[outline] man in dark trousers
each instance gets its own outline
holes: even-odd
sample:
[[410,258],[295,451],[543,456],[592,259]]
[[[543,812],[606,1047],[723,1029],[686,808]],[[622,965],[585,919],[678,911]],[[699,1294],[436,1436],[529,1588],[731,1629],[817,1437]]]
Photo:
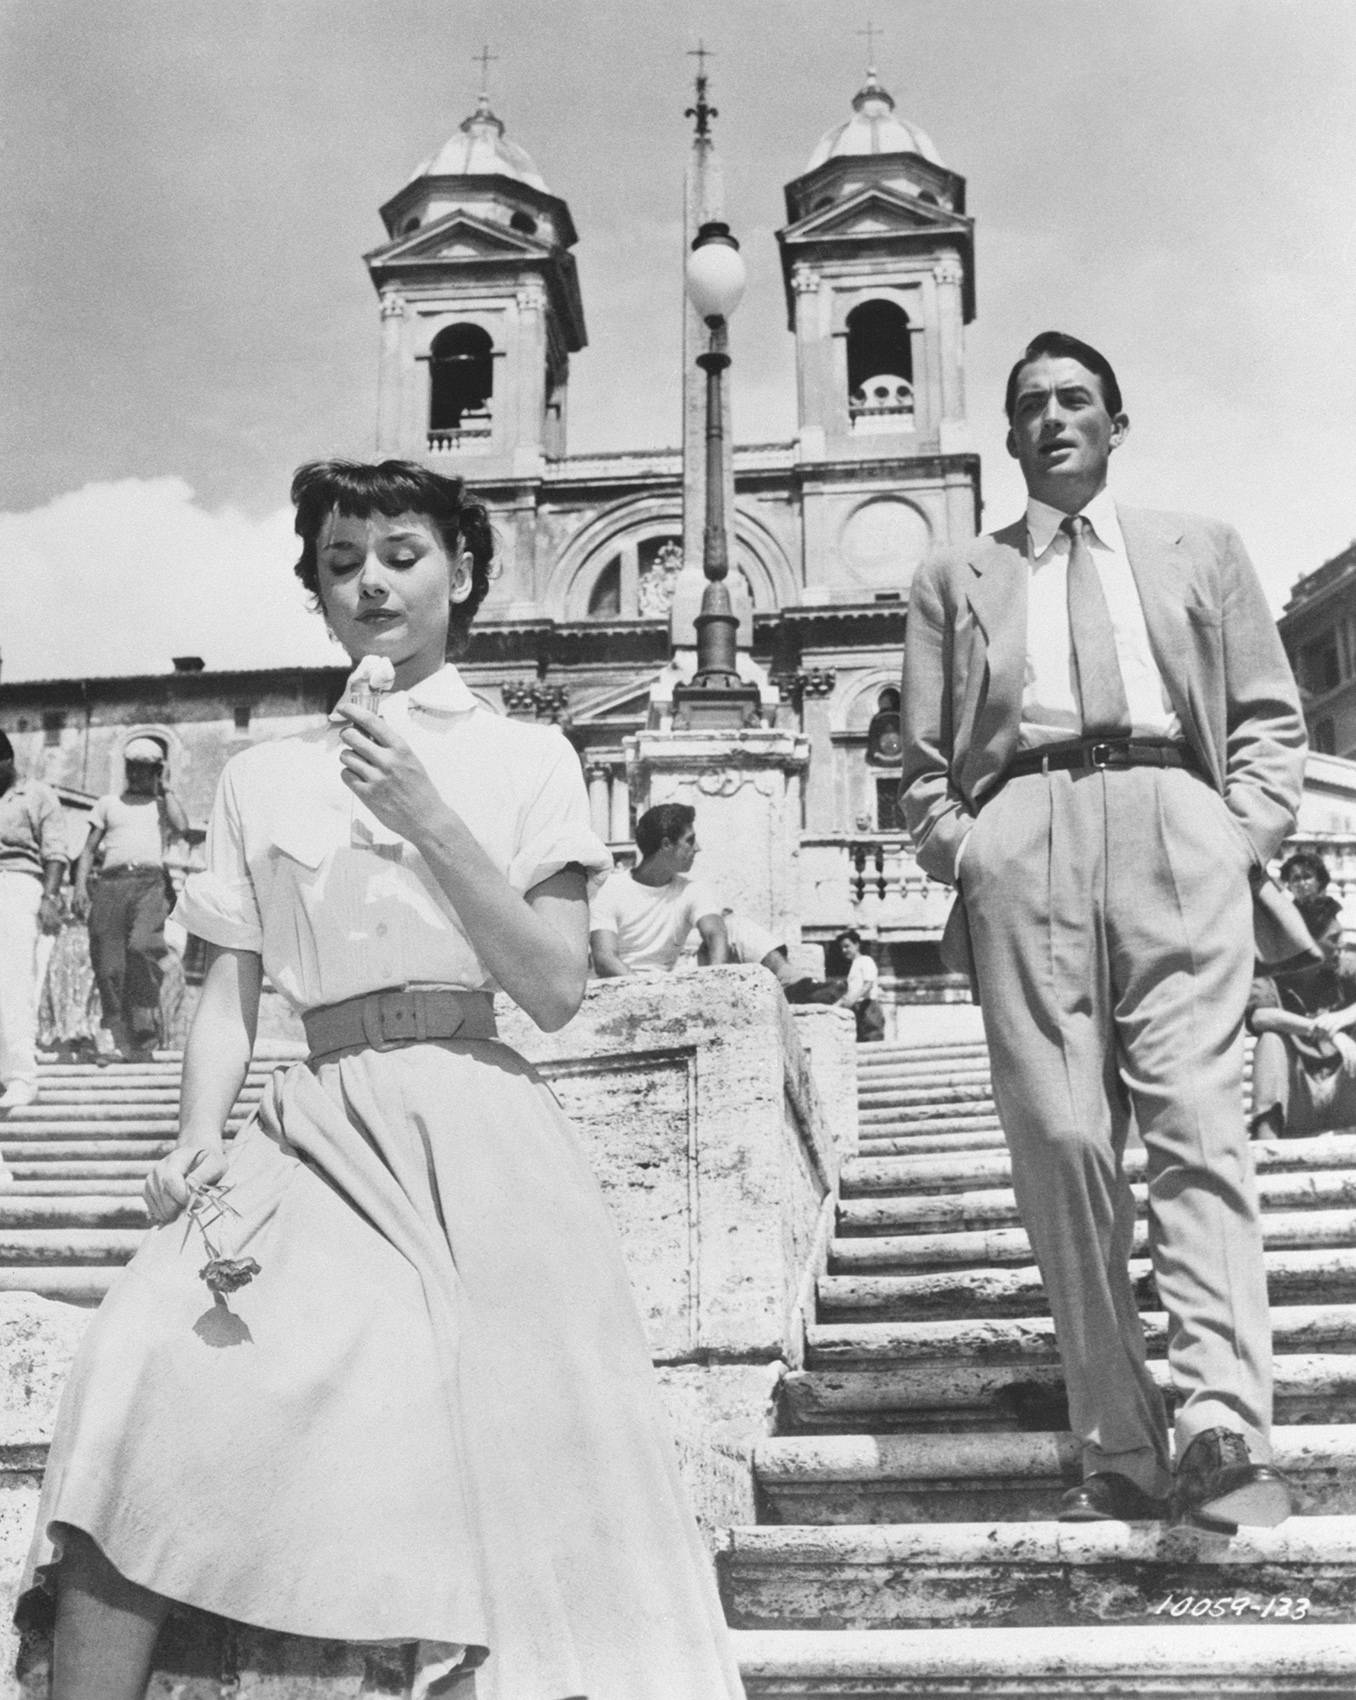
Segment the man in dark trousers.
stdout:
[[[1293,679],[1259,583],[1235,532],[1214,520],[1120,507],[1107,489],[1108,461],[1129,430],[1116,377],[1105,356],[1076,339],[1050,331],[1033,340],[1009,374],[1007,443],[1028,486],[1027,512],[1015,525],[929,559],[914,578],[908,615],[901,799],[921,867],[959,890],[942,949],[975,973],[1018,1203],[1051,1303],[1085,1480],[1063,1496],[1058,1515],[1068,1521],[1157,1517],[1167,1512],[1216,1528],[1278,1523],[1290,1512],[1289,1486],[1270,1463],[1271,1340],[1256,1186],[1242,1113],[1243,1021],[1253,967],[1253,905],[1267,863],[1291,828],[1303,778],[1304,730]],[[1162,1398],[1149,1369],[1128,1266],[1136,1211],[1121,1159],[1132,1115],[1148,1154],[1150,1244],[1178,1403],[1174,1473]]]
[[[189,826],[182,805],[163,783],[164,750],[155,739],[137,736],[123,751],[126,785],[121,793],[99,797],[91,814],[89,832],[74,871],[74,899],[77,916],[88,916],[91,959],[100,996],[104,1029],[110,1037],[113,1056],[139,1061],[151,1054],[160,1035],[160,993],[167,950],[164,928],[170,905],[164,854],[172,837],[185,835]],[[104,861],[91,901],[88,882],[96,854],[102,848]]]

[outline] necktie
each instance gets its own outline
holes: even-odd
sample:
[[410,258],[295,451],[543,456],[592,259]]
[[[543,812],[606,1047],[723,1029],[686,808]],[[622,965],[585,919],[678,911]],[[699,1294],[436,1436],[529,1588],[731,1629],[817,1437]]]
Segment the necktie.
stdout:
[[1129,708],[1115,646],[1114,633],[1105,595],[1086,535],[1090,524],[1083,515],[1066,516],[1060,528],[1071,538],[1067,574],[1067,602],[1074,678],[1085,736],[1124,736],[1130,732]]

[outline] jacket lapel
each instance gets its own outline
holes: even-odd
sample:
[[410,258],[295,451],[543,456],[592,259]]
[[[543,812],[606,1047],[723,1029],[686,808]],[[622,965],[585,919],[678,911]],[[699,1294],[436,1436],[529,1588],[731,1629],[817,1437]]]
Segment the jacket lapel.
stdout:
[[1026,669],[1027,575],[1025,523],[1021,521],[978,541],[969,558],[969,579],[965,595],[984,640],[988,685],[976,711],[970,750],[984,770],[1001,771],[1017,742]]
[[1168,516],[1132,509],[1118,509],[1130,567],[1136,584],[1153,655],[1186,738],[1197,751],[1211,759],[1214,753],[1208,732],[1202,724],[1190,691],[1192,658],[1196,648],[1192,632],[1192,620],[1218,621],[1218,611],[1202,596],[1196,562],[1183,543],[1181,528]]

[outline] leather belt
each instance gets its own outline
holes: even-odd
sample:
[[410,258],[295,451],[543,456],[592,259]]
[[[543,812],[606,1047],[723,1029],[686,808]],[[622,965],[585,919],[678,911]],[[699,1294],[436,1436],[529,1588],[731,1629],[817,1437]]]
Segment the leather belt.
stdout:
[[308,1011],[302,1017],[312,1061],[343,1049],[358,1047],[386,1050],[405,1045],[456,1038],[464,1040],[492,1039],[498,1035],[491,994],[448,987],[408,987],[379,990]]
[[1008,764],[1001,777],[1002,783],[1016,777],[1039,772],[1078,770],[1101,771],[1143,766],[1185,769],[1204,779],[1208,776],[1194,750],[1185,744],[1127,739],[1106,739],[1044,745],[1020,752]]
[[99,875],[100,879],[110,879],[138,873],[150,873],[163,874],[165,870],[163,863],[145,863],[137,862],[119,864],[101,869]]

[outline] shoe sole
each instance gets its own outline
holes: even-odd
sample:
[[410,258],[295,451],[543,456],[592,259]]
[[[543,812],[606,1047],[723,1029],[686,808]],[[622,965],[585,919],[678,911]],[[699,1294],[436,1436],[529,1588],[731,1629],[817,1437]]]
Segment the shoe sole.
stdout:
[[1273,1480],[1250,1483],[1192,1508],[1191,1515],[1206,1522],[1267,1527],[1274,1527],[1287,1519],[1293,1510],[1290,1491],[1283,1481]]

